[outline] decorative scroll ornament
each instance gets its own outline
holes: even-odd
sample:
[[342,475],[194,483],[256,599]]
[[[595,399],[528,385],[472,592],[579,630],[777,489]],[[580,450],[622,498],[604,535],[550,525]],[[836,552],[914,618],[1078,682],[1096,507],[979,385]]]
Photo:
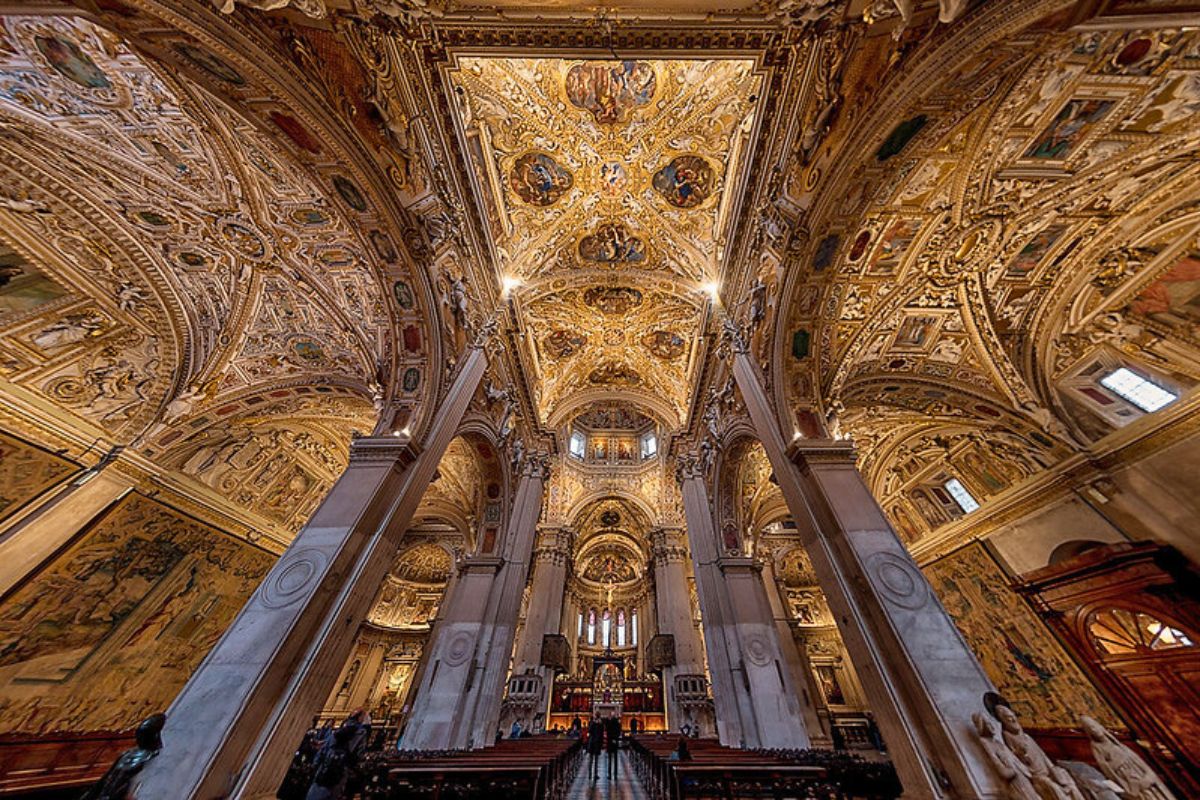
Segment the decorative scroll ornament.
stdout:
[[246,7],[261,11],[272,11],[291,7],[308,17],[316,19],[324,19],[329,13],[322,0],[213,0],[223,14],[232,14],[239,4]]

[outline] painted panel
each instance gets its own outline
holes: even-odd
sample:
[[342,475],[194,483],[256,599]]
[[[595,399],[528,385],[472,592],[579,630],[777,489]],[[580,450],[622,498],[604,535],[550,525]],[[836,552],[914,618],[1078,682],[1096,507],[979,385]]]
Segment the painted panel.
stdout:
[[6,519],[26,504],[63,480],[79,468],[76,464],[6,433],[0,432],[0,520]]
[[0,603],[0,734],[129,729],[148,714],[166,708],[267,571],[273,557],[143,495],[131,494],[87,527],[63,553]]

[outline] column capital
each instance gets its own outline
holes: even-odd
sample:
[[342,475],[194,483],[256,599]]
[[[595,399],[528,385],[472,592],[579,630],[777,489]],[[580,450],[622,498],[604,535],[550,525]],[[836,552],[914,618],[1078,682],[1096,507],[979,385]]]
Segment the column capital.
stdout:
[[468,344],[468,349],[484,349],[498,330],[500,325],[500,311],[498,310],[486,318],[471,332],[471,336]]
[[520,459],[517,465],[517,473],[522,477],[536,478],[544,481],[549,478],[551,467],[551,459],[549,453],[538,451],[526,455]]
[[401,468],[406,467],[414,462],[421,451],[420,446],[410,438],[405,436],[362,436],[351,440],[349,463],[351,467],[356,465],[389,462],[394,462]]
[[700,442],[696,450],[682,453],[677,457],[675,475],[677,482],[682,483],[687,480],[696,479],[705,480],[715,456],[715,446],[706,439]]
[[561,527],[548,527],[539,530],[533,554],[535,561],[565,565],[570,557],[574,544],[575,532],[569,528]]
[[798,439],[787,446],[787,456],[790,461],[803,469],[816,464],[829,465],[856,466],[857,451],[852,439]]
[[460,574],[468,571],[485,572],[497,572],[504,563],[503,559],[497,556],[476,554],[466,556],[459,561],[458,568]]
[[744,330],[728,313],[722,315],[721,323],[722,329],[722,342],[733,355],[745,355],[749,353],[749,345]]
[[686,559],[689,553],[682,528],[676,527],[653,528],[650,532],[652,551],[656,564],[663,565],[674,562],[683,563]]

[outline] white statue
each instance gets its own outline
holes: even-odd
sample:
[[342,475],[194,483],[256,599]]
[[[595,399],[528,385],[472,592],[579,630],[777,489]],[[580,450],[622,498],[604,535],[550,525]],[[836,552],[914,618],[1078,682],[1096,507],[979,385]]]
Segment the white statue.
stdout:
[[1024,731],[1015,712],[1007,705],[996,703],[993,713],[1000,722],[1003,730],[1003,738],[1008,747],[1027,768],[1032,782],[1043,800],[1085,800],[1070,774],[1052,761],[1029,734]]
[[221,13],[232,14],[238,4],[261,11],[272,11],[292,7],[309,18],[320,19],[328,16],[328,10],[321,0],[214,0]]
[[1028,769],[1021,761],[998,736],[998,732],[992,719],[980,712],[976,712],[972,717],[983,748],[1006,787],[1006,796],[1011,800],[1041,800],[1030,779]]
[[755,330],[762,322],[765,318],[766,314],[766,298],[767,286],[760,278],[756,278],[754,283],[751,288],[749,294],[750,301],[748,322],[750,330]]
[[451,313],[458,327],[467,328],[467,297],[465,279],[460,277],[450,279],[449,286],[449,292],[447,301],[450,306]]
[[1115,735],[1090,716],[1081,716],[1080,721],[1082,729],[1089,737],[1094,759],[1106,777],[1120,786],[1124,791],[1124,797],[1133,800],[1175,800],[1174,796],[1157,775],[1134,751],[1119,741]]

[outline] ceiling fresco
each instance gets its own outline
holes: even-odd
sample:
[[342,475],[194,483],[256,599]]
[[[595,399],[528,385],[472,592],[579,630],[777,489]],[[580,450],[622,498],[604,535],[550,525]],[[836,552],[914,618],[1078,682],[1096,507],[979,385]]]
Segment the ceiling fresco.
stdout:
[[667,397],[681,413],[688,402],[687,387],[702,302],[699,287],[718,276],[722,255],[720,243],[728,224],[722,197],[741,166],[741,141],[754,122],[754,100],[762,84],[752,61],[746,59],[583,61],[565,59],[465,57],[456,60],[448,78],[459,99],[455,106],[490,224],[489,237],[498,272],[518,285],[515,294],[535,347],[539,411],[544,418],[573,393],[593,386]]
[[[202,89],[157,70],[109,32],[79,18],[6,17],[0,30],[0,257],[6,277],[0,289],[0,374],[73,413],[92,438],[133,447],[192,482],[193,492],[228,500],[269,536],[285,539],[298,530],[345,466],[351,432],[370,432],[384,391],[384,364],[421,365],[420,314],[410,288],[402,304],[385,260],[363,233],[366,191],[347,175],[324,187],[279,144]],[[228,64],[193,47],[186,52],[232,81],[241,77]],[[394,336],[409,325],[417,337]]]
[[1194,302],[1199,168],[1191,155],[1200,141],[1194,121],[1200,108],[1200,40],[1194,32],[1165,29],[1043,34],[1034,56],[1023,41],[995,48],[988,55],[986,82],[946,81],[904,112],[904,123],[845,163],[841,181],[853,190],[827,194],[788,309],[788,335],[780,347],[799,428],[819,405],[826,422],[858,443],[861,466],[903,537],[913,544],[963,515],[940,486],[956,477],[979,499],[993,497],[1071,456],[1144,414],[1097,382],[1117,366],[1130,365],[1180,395],[1200,379],[1200,346]]

